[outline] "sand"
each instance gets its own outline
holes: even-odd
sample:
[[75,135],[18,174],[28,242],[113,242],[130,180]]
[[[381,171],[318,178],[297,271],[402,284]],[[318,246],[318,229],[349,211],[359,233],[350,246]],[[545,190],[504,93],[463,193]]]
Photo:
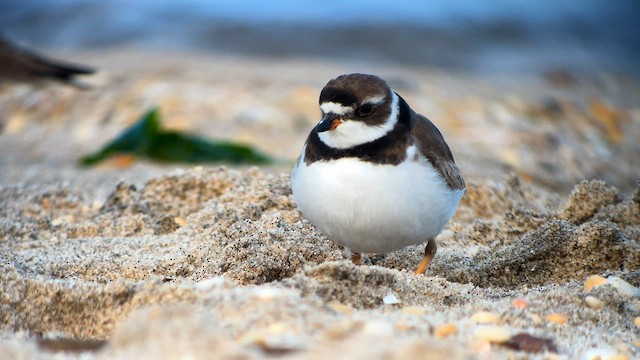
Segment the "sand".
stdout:
[[[183,358],[439,358],[613,358],[640,358],[640,200],[638,146],[640,117],[639,88],[632,80],[605,75],[558,84],[539,75],[502,78],[410,68],[392,70],[382,66],[292,60],[286,64],[265,59],[241,59],[192,55],[156,57],[119,51],[107,54],[74,54],[77,58],[107,69],[102,82],[87,92],[51,84],[0,86],[2,113],[0,196],[0,358],[166,359]],[[357,68],[387,76],[413,107],[428,113],[447,137],[469,187],[457,213],[438,238],[439,252],[424,277],[412,274],[424,250],[419,245],[389,254],[364,254],[362,266],[352,265],[345,252],[306,221],[292,200],[288,171],[317,116],[316,94],[328,78]],[[99,146],[153,104],[159,104],[169,126],[213,137],[240,139],[282,159],[282,164],[263,168],[204,166],[161,166],[140,161],[125,169],[113,161],[96,169],[78,169],[74,160]]]

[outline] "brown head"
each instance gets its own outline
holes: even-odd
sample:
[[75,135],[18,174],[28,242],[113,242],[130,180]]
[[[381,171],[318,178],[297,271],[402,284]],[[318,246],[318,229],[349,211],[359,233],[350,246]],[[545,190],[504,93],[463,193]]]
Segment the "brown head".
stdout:
[[375,75],[357,74],[349,74],[340,76],[328,82],[321,92],[319,101],[323,117],[315,129],[322,141],[332,148],[348,148],[375,140],[383,136],[392,129],[397,121],[398,107],[398,98],[389,87],[385,81]]

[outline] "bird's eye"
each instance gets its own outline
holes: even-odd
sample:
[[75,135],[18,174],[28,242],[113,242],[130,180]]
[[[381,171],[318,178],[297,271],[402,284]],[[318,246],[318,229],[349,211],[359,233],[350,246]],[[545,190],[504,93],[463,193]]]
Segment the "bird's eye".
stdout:
[[372,105],[368,104],[364,104],[366,105],[362,105],[358,110],[358,115],[361,116],[365,116],[370,114],[373,110],[373,109]]

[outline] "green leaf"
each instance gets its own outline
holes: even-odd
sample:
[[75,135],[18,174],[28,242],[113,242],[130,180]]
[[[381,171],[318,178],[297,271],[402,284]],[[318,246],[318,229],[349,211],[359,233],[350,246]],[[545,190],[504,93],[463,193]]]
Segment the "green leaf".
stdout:
[[148,157],[160,162],[178,162],[195,163],[218,162],[226,162],[234,164],[263,164],[271,161],[268,157],[245,145],[228,142],[216,142],[193,136],[187,135],[177,132],[165,132],[158,135],[148,150]]
[[158,162],[171,163],[194,163],[223,162],[235,164],[264,164],[272,162],[271,158],[246,145],[230,142],[222,142],[210,140],[192,135],[185,134],[175,131],[163,131],[158,110],[155,108],[142,115],[141,119],[97,152],[80,158],[80,164],[86,166],[94,165],[116,154],[129,154],[139,157],[147,158]]

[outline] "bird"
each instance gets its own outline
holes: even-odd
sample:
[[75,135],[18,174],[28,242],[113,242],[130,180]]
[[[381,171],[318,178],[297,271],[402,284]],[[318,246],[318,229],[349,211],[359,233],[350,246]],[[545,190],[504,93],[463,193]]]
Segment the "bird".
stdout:
[[465,182],[449,148],[438,128],[426,117],[413,111],[405,100],[390,88],[384,80],[374,75],[356,73],[339,76],[329,81],[320,92],[319,101],[322,118],[310,132],[291,174],[292,195],[297,206],[307,220],[334,242],[347,249],[354,264],[361,265],[361,253],[387,254],[409,246],[426,243],[424,253],[415,273],[423,275],[435,256],[437,249],[435,239],[456,211],[459,202],[466,191]]
[[11,80],[17,82],[36,82],[45,79],[53,79],[66,83],[82,87],[81,84],[74,82],[74,77],[78,75],[84,75],[93,74],[95,70],[86,66],[65,63],[58,61],[52,60],[28,50],[21,48],[0,35],[0,80]]

